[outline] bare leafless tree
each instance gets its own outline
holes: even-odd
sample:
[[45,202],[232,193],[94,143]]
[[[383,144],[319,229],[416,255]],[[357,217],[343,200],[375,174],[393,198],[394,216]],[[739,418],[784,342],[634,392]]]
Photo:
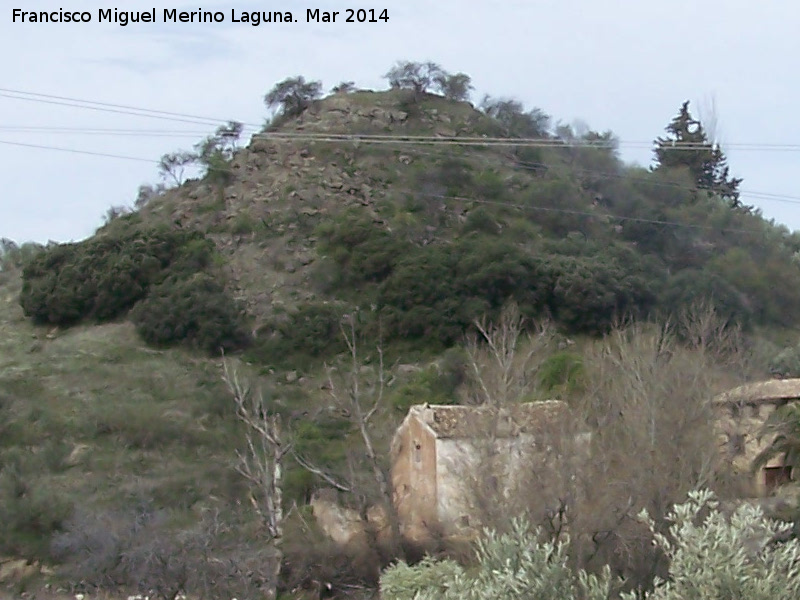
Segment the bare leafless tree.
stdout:
[[[527,405],[523,403],[537,400],[537,374],[552,345],[553,338],[548,325],[530,324],[526,333],[526,323],[515,303],[504,307],[497,321],[491,323],[485,318],[474,323],[475,330],[466,340],[467,365],[472,375],[464,394],[464,401],[475,406],[473,434],[464,444],[457,479],[463,487],[463,503],[469,506],[469,528],[474,530],[487,525],[501,531],[508,525],[508,514],[525,514],[536,523],[546,523],[555,538],[560,535],[566,523],[566,513],[570,500],[569,487],[571,466],[569,446],[573,439],[563,405]],[[536,424],[538,408],[542,410],[540,424]]]
[[385,375],[382,349],[379,344],[376,349],[378,360],[377,373],[371,382],[365,380],[362,359],[359,355],[359,349],[355,321],[352,317],[348,319],[348,324],[341,327],[341,332],[348,349],[348,363],[344,373],[339,371],[340,377],[335,376],[337,370],[329,366],[327,371],[330,394],[337,405],[346,409],[346,413],[358,429],[374,479],[382,498],[391,498],[388,476],[383,468],[376,452],[371,433],[371,423],[377,412],[382,408],[385,388]]
[[473,383],[466,399],[469,404],[501,406],[524,399],[535,391],[536,381],[535,374],[539,363],[544,357],[552,338],[547,325],[534,325],[532,333],[524,334],[524,320],[516,304],[511,303],[502,310],[499,320],[493,324],[484,319],[475,321],[474,325],[477,331],[467,337],[466,348]]
[[[366,363],[364,352],[360,345],[355,315],[348,315],[341,325],[340,330],[348,350],[346,360],[338,366],[327,365],[327,373],[329,394],[339,413],[349,420],[358,432],[363,446],[363,452],[379,502],[390,528],[391,536],[389,540],[389,552],[396,552],[399,547],[399,524],[394,506],[386,456],[388,452],[380,451],[376,444],[376,418],[385,408],[385,393],[387,378],[382,347],[379,341],[375,348],[376,363],[374,368]],[[350,482],[346,485],[337,485],[338,489],[348,488],[350,492],[361,491],[366,498],[372,495],[366,490],[358,488],[357,473],[359,466],[350,461]]]
[[244,426],[246,447],[244,451],[237,451],[238,459],[237,471],[249,482],[251,503],[260,520],[274,554],[272,572],[264,593],[269,600],[276,599],[281,567],[284,518],[283,505],[283,471],[285,458],[291,451],[291,445],[283,435],[279,415],[269,413],[261,395],[252,391],[249,384],[241,382],[236,370],[225,360],[223,378],[235,401],[237,417]]
[[738,379],[746,365],[739,331],[727,325],[710,307],[700,307],[663,326],[629,323],[618,327],[601,340],[587,343],[584,350],[585,392],[570,399],[569,418],[532,437],[540,443],[521,458],[526,476],[508,480],[512,443],[496,428],[505,409],[536,394],[537,359],[549,338],[540,330],[525,342],[519,315],[510,308],[496,324],[480,323],[467,348],[474,381],[468,400],[499,415],[496,420],[480,419],[485,426],[480,439],[472,442],[472,462],[463,475],[480,522],[501,530],[508,512],[524,513],[556,538],[568,532],[575,565],[592,569],[610,565],[630,589],[645,593],[664,566],[663,557],[653,550],[651,533],[636,518],[644,507],[657,519],[665,516],[673,502],[699,486],[720,489],[718,449],[714,426],[713,397]]
[[659,555],[652,552],[650,535],[635,518],[644,507],[658,521],[665,518],[672,504],[694,488],[709,487],[724,493],[719,475],[718,444],[712,398],[728,385],[743,363],[735,332],[727,329],[713,311],[687,315],[673,325],[661,326],[633,324],[615,330],[586,350],[585,359],[587,389],[582,399],[573,403],[574,416],[592,435],[585,461],[576,473],[576,504],[573,512],[574,554],[580,566],[598,567],[607,563],[635,589],[646,590],[663,564]]

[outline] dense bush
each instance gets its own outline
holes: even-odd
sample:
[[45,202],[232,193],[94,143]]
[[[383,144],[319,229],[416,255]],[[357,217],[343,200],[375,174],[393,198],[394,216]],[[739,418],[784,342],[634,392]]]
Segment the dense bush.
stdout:
[[671,525],[667,535],[655,535],[657,543],[665,552],[671,563],[669,578],[656,588],[650,597],[656,600],[713,600],[721,598],[739,598],[751,600],[791,600],[800,597],[800,571],[796,568],[800,557],[800,540],[787,538],[785,533],[791,529],[765,517],[760,509],[743,503],[729,518],[720,511],[718,503],[709,492],[692,492],[687,503],[675,507],[669,519]]
[[398,239],[385,229],[376,225],[366,214],[353,211],[348,211],[332,222],[319,227],[317,233],[320,239],[320,251],[332,261],[337,272],[333,285],[345,285],[357,287],[366,283],[380,282],[389,275],[398,257],[409,249],[409,245]]
[[248,342],[243,329],[241,310],[227,292],[216,269],[217,257],[213,242],[197,231],[143,226],[137,214],[116,219],[92,238],[79,243],[48,246],[28,262],[23,271],[23,286],[20,299],[24,312],[36,322],[67,326],[83,321],[104,322],[124,316],[132,309],[131,317],[143,339],[148,343],[162,346],[184,343],[207,352],[239,348]]
[[187,271],[203,268],[211,262],[212,246],[200,233],[171,229],[133,225],[126,228],[117,228],[82,242],[50,246],[29,261],[23,271],[23,286],[20,299],[25,314],[38,323],[61,325],[71,325],[83,320],[106,321],[124,315],[132,306],[146,295],[150,286],[161,281],[169,269]]
[[454,561],[426,559],[412,568],[402,562],[384,571],[380,581],[381,597],[387,600],[487,600],[513,598],[534,598],[542,600],[607,600],[612,594],[614,582],[608,571],[599,576],[589,575],[583,572],[575,573],[569,565],[568,548],[565,543],[538,542],[541,531],[530,529],[523,521],[515,520],[509,534],[497,534],[490,531],[478,544],[476,555],[478,568],[469,570]]
[[217,353],[221,350],[232,350],[244,347],[249,339],[243,327],[241,311],[231,296],[215,278],[205,273],[199,273],[191,278],[181,278],[174,276],[155,286],[144,300],[137,304],[130,314],[138,332],[147,343],[159,346],[166,346],[178,343],[186,343],[208,353]]
[[494,317],[504,303],[513,298],[526,314],[539,314],[544,305],[547,284],[544,271],[540,262],[513,245],[493,236],[471,234],[452,245],[432,245],[420,248],[399,258],[395,268],[379,289],[378,302],[387,317],[388,328],[393,335],[412,338],[425,338],[447,345],[457,341],[474,320],[483,316]]
[[499,230],[491,212],[481,207],[465,225],[463,235],[455,241],[415,246],[362,217],[349,213],[320,230],[325,253],[334,264],[337,275],[329,282],[342,296],[347,297],[346,289],[360,289],[359,302],[375,302],[380,309],[387,334],[392,338],[424,340],[445,347],[459,340],[475,320],[483,317],[494,318],[501,306],[510,300],[516,301],[525,316],[537,318],[550,313],[560,325],[571,331],[595,334],[605,332],[618,317],[647,315],[653,306],[661,285],[660,270],[634,252],[618,244],[604,250],[601,244],[568,238],[562,242],[545,244],[539,253],[495,235]]
[[[647,597],[657,600],[714,600],[722,598],[757,600],[788,600],[800,597],[800,572],[796,567],[800,554],[800,540],[785,538],[786,528],[764,517],[760,509],[743,504],[732,516],[723,515],[710,492],[692,492],[687,503],[675,507],[669,518],[669,531],[661,535],[651,523],[651,534],[670,561],[669,574]],[[604,570],[599,577],[580,570],[574,571],[568,563],[567,543],[541,542],[538,531],[531,531],[520,521],[515,521],[510,533],[499,535],[491,531],[479,542],[476,554],[477,564],[474,569],[466,569],[454,561],[427,559],[412,568],[402,562],[384,571],[380,581],[382,596],[385,600],[470,599],[518,598],[604,600],[615,595],[622,583]],[[642,592],[633,591],[618,595],[625,600],[639,598]]]
[[582,392],[586,384],[586,371],[583,361],[583,357],[579,354],[565,351],[561,351],[550,356],[542,362],[537,372],[537,378],[543,393],[554,394],[561,392],[568,394]]
[[717,315],[726,322],[734,322],[746,327],[752,322],[753,314],[743,294],[735,287],[719,275],[705,270],[696,270],[688,269],[674,275],[668,279],[659,298],[661,309],[667,315],[678,315],[682,309],[704,302],[712,302]]
[[456,393],[459,386],[467,379],[465,358],[460,350],[453,348],[445,352],[441,360],[416,373],[410,380],[399,386],[389,396],[389,401],[399,413],[405,414],[411,406],[423,402],[446,405],[456,403],[458,399]]
[[260,362],[282,365],[290,362],[294,364],[332,355],[344,351],[346,347],[341,330],[341,326],[345,309],[341,304],[315,301],[299,303],[294,310],[277,309],[270,321],[259,329],[257,337],[248,353],[252,358]]
[[552,256],[548,263],[553,281],[551,309],[557,321],[571,331],[588,333],[607,332],[616,320],[628,316],[638,316],[646,313],[654,298],[647,281],[630,270],[611,257],[599,256],[591,258],[587,257]]

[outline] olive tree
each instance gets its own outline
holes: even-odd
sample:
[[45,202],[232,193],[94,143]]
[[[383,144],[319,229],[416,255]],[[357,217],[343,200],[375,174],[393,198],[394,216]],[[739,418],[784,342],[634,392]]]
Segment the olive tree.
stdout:
[[[689,493],[688,500],[675,506],[669,515],[669,528],[664,532],[644,513],[639,517],[649,528],[657,547],[664,552],[670,563],[668,573],[646,597],[650,600],[715,600],[721,598],[745,598],[749,600],[788,600],[800,597],[800,541],[789,536],[790,527],[766,518],[758,507],[744,504],[727,516],[711,492],[701,490]],[[477,545],[474,568],[467,569],[455,561],[427,559],[413,567],[401,562],[386,570],[381,577],[381,592],[383,600],[484,599],[517,598],[603,600],[613,597],[632,600],[642,596],[636,591],[618,593],[623,582],[604,568],[597,576],[570,565],[566,542],[542,541],[540,530],[532,529],[522,520],[515,519],[508,533],[499,535],[493,530],[487,530]]]
[[398,61],[383,77],[389,81],[391,89],[400,89],[413,90],[414,100],[419,100],[423,94],[429,91],[439,79],[447,75],[443,69],[437,64],[429,61],[425,62]]
[[539,542],[540,531],[531,528],[524,520],[515,518],[508,533],[502,534],[489,530],[476,546],[477,568],[468,570],[453,560],[436,561],[428,558],[412,568],[402,561],[386,570],[380,579],[381,597],[385,600],[484,600],[514,598],[534,598],[542,600],[607,600],[613,592],[615,582],[608,569],[596,576],[570,568],[566,542]]
[[276,84],[264,97],[264,101],[269,109],[279,109],[281,115],[287,117],[297,116],[306,110],[314,100],[320,98],[322,91],[322,85],[320,81],[306,81],[303,76],[296,76],[284,80]]

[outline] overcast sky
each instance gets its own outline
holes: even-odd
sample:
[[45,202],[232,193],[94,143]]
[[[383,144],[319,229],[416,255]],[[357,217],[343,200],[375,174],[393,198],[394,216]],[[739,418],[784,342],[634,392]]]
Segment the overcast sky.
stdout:
[[[188,6],[181,0],[127,0],[116,5],[127,10],[156,10],[160,22],[164,8],[224,10],[225,24],[97,24],[97,9],[116,6],[104,0],[2,0],[0,12],[0,88],[258,123],[268,115],[261,98],[276,81],[299,74],[323,81],[326,90],[342,80],[354,80],[359,87],[386,88],[382,75],[398,59],[433,60],[451,72],[464,71],[473,77],[476,100],[485,94],[514,97],[567,123],[579,118],[598,130],[612,129],[622,141],[623,159],[649,165],[650,151],[626,144],[657,138],[686,99],[698,108],[716,106],[718,133],[735,176],[743,177],[744,201],[762,208],[765,216],[800,230],[800,191],[796,185],[800,151],[800,82],[798,78],[800,6],[796,1],[694,0],[540,0],[536,1],[382,0],[370,5],[327,0],[254,2],[250,0],[207,0]],[[77,240],[93,233],[109,205],[132,204],[139,184],[158,181],[156,164],[0,144],[0,169],[4,183],[0,197],[0,236],[20,241]],[[0,94],[0,140],[128,156],[156,161],[163,153],[190,145],[215,128],[13,99]],[[347,7],[388,9],[389,23],[306,24],[306,8],[344,11]],[[28,10],[89,10],[93,15],[91,24],[12,24],[13,6]],[[231,23],[231,11],[290,10],[300,21],[289,25],[267,24],[258,27]],[[53,128],[108,128],[190,132],[190,137],[173,135],[159,137],[105,136],[57,132]],[[767,144],[799,146],[778,151],[762,147]],[[13,127],[42,127],[44,132],[14,131]],[[761,193],[780,197],[766,200]]]

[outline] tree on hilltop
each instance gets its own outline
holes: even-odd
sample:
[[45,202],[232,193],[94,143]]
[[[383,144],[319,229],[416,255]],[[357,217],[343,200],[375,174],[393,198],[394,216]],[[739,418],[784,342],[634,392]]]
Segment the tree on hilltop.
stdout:
[[268,108],[273,109],[279,108],[282,116],[288,117],[297,116],[306,110],[313,101],[320,98],[322,93],[322,85],[320,81],[306,81],[303,75],[286,79],[276,84],[264,97],[264,101]]
[[438,90],[445,98],[455,101],[469,101],[470,92],[474,89],[471,83],[471,77],[464,73],[449,74],[443,71],[436,79],[435,83]]
[[689,100],[682,104],[679,114],[674,117],[666,128],[667,136],[656,138],[655,146],[656,169],[667,168],[687,168],[696,186],[718,195],[730,204],[731,208],[744,208],[741,203],[738,187],[742,180],[731,176],[726,157],[717,143],[710,142],[703,124],[692,116],[689,110]]
[[446,98],[455,101],[467,101],[472,88],[470,76],[464,73],[451,74],[436,63],[429,61],[425,62],[399,61],[383,77],[389,81],[391,89],[404,89],[413,91],[414,101],[419,101],[423,94],[432,90],[439,93]]
[[481,104],[481,108],[486,115],[496,120],[503,127],[505,135],[516,137],[547,137],[550,124],[550,117],[539,108],[535,108],[529,111],[525,111],[523,105],[519,101],[511,99],[493,98],[487,94]]

